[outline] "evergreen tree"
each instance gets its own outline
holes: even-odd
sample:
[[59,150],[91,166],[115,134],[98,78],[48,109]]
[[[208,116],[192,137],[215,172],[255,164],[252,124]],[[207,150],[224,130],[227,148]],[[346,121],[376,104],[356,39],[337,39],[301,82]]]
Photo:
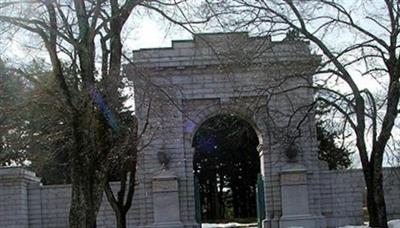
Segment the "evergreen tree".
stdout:
[[340,138],[339,136],[339,132],[335,131],[330,131],[323,127],[321,122],[317,122],[317,138],[320,142],[318,156],[319,159],[327,162],[329,169],[332,170],[345,169],[350,167],[351,163],[351,156],[354,152],[346,148],[343,144],[339,146],[336,141]]
[[68,154],[71,149],[71,141],[70,130],[65,124],[65,117],[67,114],[63,107],[57,106],[52,95],[57,93],[53,79],[42,61],[36,61],[23,68],[17,69],[10,68],[4,62],[1,67],[2,71],[1,84],[3,93],[0,99],[0,106],[2,110],[0,128],[2,143],[0,156],[2,165],[20,165],[25,166],[35,172],[41,177],[44,184],[52,184],[69,183],[69,175]]
[[15,146],[15,142],[24,137],[24,133],[25,123],[21,123],[17,117],[15,108],[17,104],[23,103],[21,96],[20,96],[24,89],[23,83],[21,79],[11,67],[7,66],[4,61],[0,60],[0,165],[4,166],[7,165],[15,165],[22,164],[26,159],[25,147],[21,145]]

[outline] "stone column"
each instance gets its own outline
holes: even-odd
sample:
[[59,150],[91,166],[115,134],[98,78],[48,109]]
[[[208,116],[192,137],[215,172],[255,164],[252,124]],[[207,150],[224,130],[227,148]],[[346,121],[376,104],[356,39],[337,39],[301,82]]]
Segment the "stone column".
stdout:
[[10,168],[0,168],[0,227],[17,228],[29,228],[29,216],[28,193],[28,188],[29,184],[39,184],[40,180],[34,173],[19,167],[14,167]]
[[307,183],[307,171],[304,166],[297,163],[288,163],[282,170],[280,176],[281,193],[282,213],[279,224],[280,224],[280,228],[289,228],[293,227],[300,228],[320,228],[324,227],[320,216],[314,216],[310,214],[309,205]]
[[184,226],[180,220],[179,193],[178,192],[178,181],[176,175],[171,172],[171,171],[163,169],[153,177],[153,200],[154,218],[154,222],[153,227],[180,228]]

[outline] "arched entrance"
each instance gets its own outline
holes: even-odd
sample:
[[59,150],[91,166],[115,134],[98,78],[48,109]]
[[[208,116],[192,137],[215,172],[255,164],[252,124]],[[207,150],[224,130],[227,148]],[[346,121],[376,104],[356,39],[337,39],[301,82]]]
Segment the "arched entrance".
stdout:
[[200,204],[201,223],[225,223],[229,222],[252,223],[257,222],[256,189],[257,178],[260,173],[260,160],[257,148],[259,141],[256,132],[249,122],[236,115],[230,114],[219,114],[208,119],[202,123],[195,133],[193,139],[192,144],[195,149],[193,160],[193,170],[196,181],[196,185],[195,189],[198,193],[198,200]]
[[[262,175],[257,184],[260,194],[258,198],[259,224],[265,227],[279,227],[300,226],[312,228],[324,227],[321,214],[324,200],[321,196],[320,162],[317,157],[318,143],[314,134],[315,129],[314,120],[309,109],[314,102],[313,91],[308,86],[319,63],[319,56],[311,54],[307,43],[302,41],[273,41],[268,37],[251,37],[246,33],[230,33],[228,34],[200,34],[195,36],[193,40],[174,42],[171,48],[138,50],[134,52],[134,64],[130,64],[126,72],[135,84],[135,106],[142,134],[140,138],[143,146],[138,156],[136,203],[137,207],[138,227],[172,228],[199,227],[199,221],[197,215],[196,192],[193,175],[193,162],[195,154],[193,139],[200,126],[213,116],[233,113],[250,123],[259,138],[258,154]],[[254,62],[243,65],[233,59],[237,55],[236,43],[241,45],[244,57],[249,56]],[[301,149],[294,159],[288,157],[288,144],[292,137],[296,137],[296,146]],[[163,154],[169,159],[159,159],[159,154]],[[222,192],[229,189],[222,187]]]

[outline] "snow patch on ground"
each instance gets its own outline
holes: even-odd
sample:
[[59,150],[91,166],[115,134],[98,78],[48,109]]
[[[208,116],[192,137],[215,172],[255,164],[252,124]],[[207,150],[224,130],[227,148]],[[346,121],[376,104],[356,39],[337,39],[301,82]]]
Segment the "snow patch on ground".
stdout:
[[369,226],[355,226],[349,225],[348,226],[340,227],[337,228],[369,228]]
[[[246,224],[234,223],[218,224],[204,223],[203,225],[202,223],[202,228],[223,228],[240,227],[244,228],[245,227],[257,227],[257,223]],[[388,222],[388,227],[391,228],[400,228],[400,219],[396,219],[398,220],[392,220]],[[339,228],[369,228],[369,226],[368,225],[358,226],[346,225],[348,226],[338,227]]]
[[388,222],[388,224],[389,228],[400,228],[400,219],[396,219],[398,220],[392,220]]
[[237,223],[233,223],[217,224],[207,223],[203,223],[201,227],[204,228],[223,228],[240,227],[257,227],[257,223],[243,224]]
[[[392,220],[388,222],[388,227],[391,228],[400,228],[400,219],[396,219],[398,220]],[[368,228],[370,227],[366,225],[364,226],[355,226],[347,225],[349,226],[339,227],[340,228]]]

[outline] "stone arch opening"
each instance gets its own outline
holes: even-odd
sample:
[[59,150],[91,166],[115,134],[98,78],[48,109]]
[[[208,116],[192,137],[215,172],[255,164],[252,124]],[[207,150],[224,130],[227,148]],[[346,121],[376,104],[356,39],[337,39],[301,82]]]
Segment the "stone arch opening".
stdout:
[[252,124],[240,116],[233,114],[225,114],[221,113],[210,117],[200,124],[193,134],[192,145],[194,149],[193,162],[193,171],[197,183],[196,190],[200,193],[198,197],[201,209],[201,222],[211,223],[218,222],[229,222],[234,221],[248,223],[257,221],[256,192],[256,185],[258,176],[261,172],[260,159],[257,147],[260,143],[258,134]]

